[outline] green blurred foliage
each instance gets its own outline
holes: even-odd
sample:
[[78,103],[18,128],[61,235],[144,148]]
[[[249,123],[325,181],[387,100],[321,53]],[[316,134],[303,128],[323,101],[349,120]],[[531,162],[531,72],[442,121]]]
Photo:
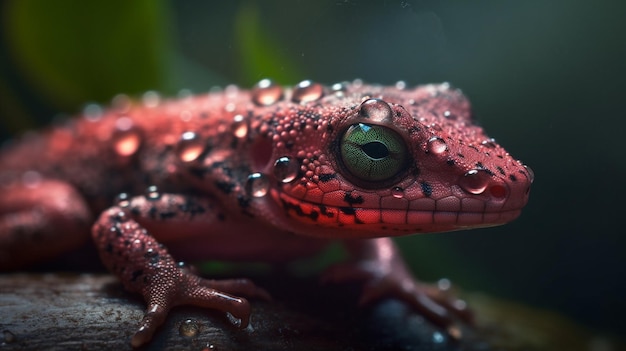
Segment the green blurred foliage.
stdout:
[[261,24],[259,10],[254,1],[248,1],[241,6],[235,19],[235,41],[239,50],[239,55],[241,66],[239,80],[243,83],[251,85],[264,78],[270,78],[274,81],[281,84],[293,83],[294,79],[300,75],[298,69],[293,62],[290,61],[291,56],[285,55],[281,55],[283,45],[278,41],[277,36],[272,36]]
[[66,0],[54,1],[21,0],[7,3],[3,10],[7,19],[5,31],[9,48],[20,70],[33,86],[61,106],[70,106],[89,100],[105,101],[123,87],[129,92],[135,93],[150,88],[166,88],[168,80],[168,53],[172,42],[167,26],[169,22],[166,3],[162,1],[145,0],[133,1],[116,0],[95,2]]

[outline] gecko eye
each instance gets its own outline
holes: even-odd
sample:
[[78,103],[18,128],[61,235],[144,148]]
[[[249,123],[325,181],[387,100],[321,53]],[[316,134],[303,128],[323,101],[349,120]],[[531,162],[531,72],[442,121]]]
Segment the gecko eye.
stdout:
[[351,175],[365,182],[379,182],[389,180],[405,169],[407,158],[407,148],[401,136],[391,129],[382,126],[359,123],[349,127],[342,137],[340,143],[340,149],[342,162]]

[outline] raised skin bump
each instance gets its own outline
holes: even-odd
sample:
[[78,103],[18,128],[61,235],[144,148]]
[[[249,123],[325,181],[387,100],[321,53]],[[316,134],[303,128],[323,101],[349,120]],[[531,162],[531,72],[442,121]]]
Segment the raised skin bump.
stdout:
[[[148,341],[173,305],[184,303],[227,311],[246,324],[249,317],[249,303],[237,295],[268,299],[267,293],[246,280],[213,281],[199,278],[192,272],[176,264],[176,260],[261,260],[282,262],[318,253],[332,240],[341,239],[353,255],[352,261],[327,273],[331,281],[361,280],[364,285],[363,302],[386,296],[397,296],[441,325],[452,323],[455,315],[470,320],[455,299],[417,282],[406,268],[391,240],[378,237],[445,231],[499,225],[515,219],[526,202],[534,175],[531,169],[516,160],[474,123],[466,96],[447,84],[387,87],[363,84],[360,80],[326,87],[306,80],[294,88],[284,88],[264,79],[249,92],[231,86],[220,92],[169,100],[148,91],[140,103],[132,103],[124,95],[115,99],[112,110],[89,105],[83,118],[8,146],[0,152],[0,184],[7,195],[0,199],[0,251],[9,249],[17,257],[25,257],[45,226],[33,213],[42,209],[55,225],[45,229],[45,236],[74,247],[84,236],[63,239],[64,233],[88,226],[91,216],[99,217],[91,232],[105,265],[121,279],[127,289],[143,294],[149,307],[132,343],[135,347]],[[68,203],[46,201],[45,193],[60,188]],[[377,130],[369,135],[352,134],[355,125]],[[27,262],[0,262],[2,271]],[[34,235],[17,235],[27,225]],[[120,196],[111,208],[111,201],[121,192],[129,194]]]

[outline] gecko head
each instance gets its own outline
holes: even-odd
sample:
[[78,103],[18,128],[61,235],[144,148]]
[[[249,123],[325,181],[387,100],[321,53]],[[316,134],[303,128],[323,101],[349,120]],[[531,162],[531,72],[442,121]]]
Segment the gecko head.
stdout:
[[268,193],[275,204],[283,209],[282,224],[294,231],[318,236],[349,237],[393,236],[413,233],[446,231],[500,225],[515,219],[527,202],[533,174],[529,168],[513,158],[472,121],[469,102],[462,93],[446,84],[421,86],[413,89],[356,84],[345,84],[339,89],[323,88],[325,93],[305,102],[295,103],[266,119],[275,127],[268,129],[268,140],[272,140],[270,161],[262,174],[270,174]]

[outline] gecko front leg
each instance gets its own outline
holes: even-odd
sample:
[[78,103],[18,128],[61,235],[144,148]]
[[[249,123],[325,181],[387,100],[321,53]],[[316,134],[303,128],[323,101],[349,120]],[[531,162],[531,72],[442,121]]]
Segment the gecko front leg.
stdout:
[[257,287],[248,279],[218,280],[203,279],[193,274],[190,270],[180,266],[157,239],[175,228],[174,236],[182,237],[200,229],[210,235],[211,225],[217,217],[210,200],[178,195],[163,194],[157,197],[139,197],[124,200],[104,212],[93,227],[92,234],[102,260],[106,267],[118,276],[127,290],[142,294],[147,304],[147,308],[138,330],[130,341],[133,347],[140,346],[150,340],[155,331],[164,321],[170,309],[178,305],[194,305],[228,312],[240,321],[239,327],[244,328],[249,324],[250,306],[247,300],[233,295],[240,294],[250,297],[269,298],[267,292]]

